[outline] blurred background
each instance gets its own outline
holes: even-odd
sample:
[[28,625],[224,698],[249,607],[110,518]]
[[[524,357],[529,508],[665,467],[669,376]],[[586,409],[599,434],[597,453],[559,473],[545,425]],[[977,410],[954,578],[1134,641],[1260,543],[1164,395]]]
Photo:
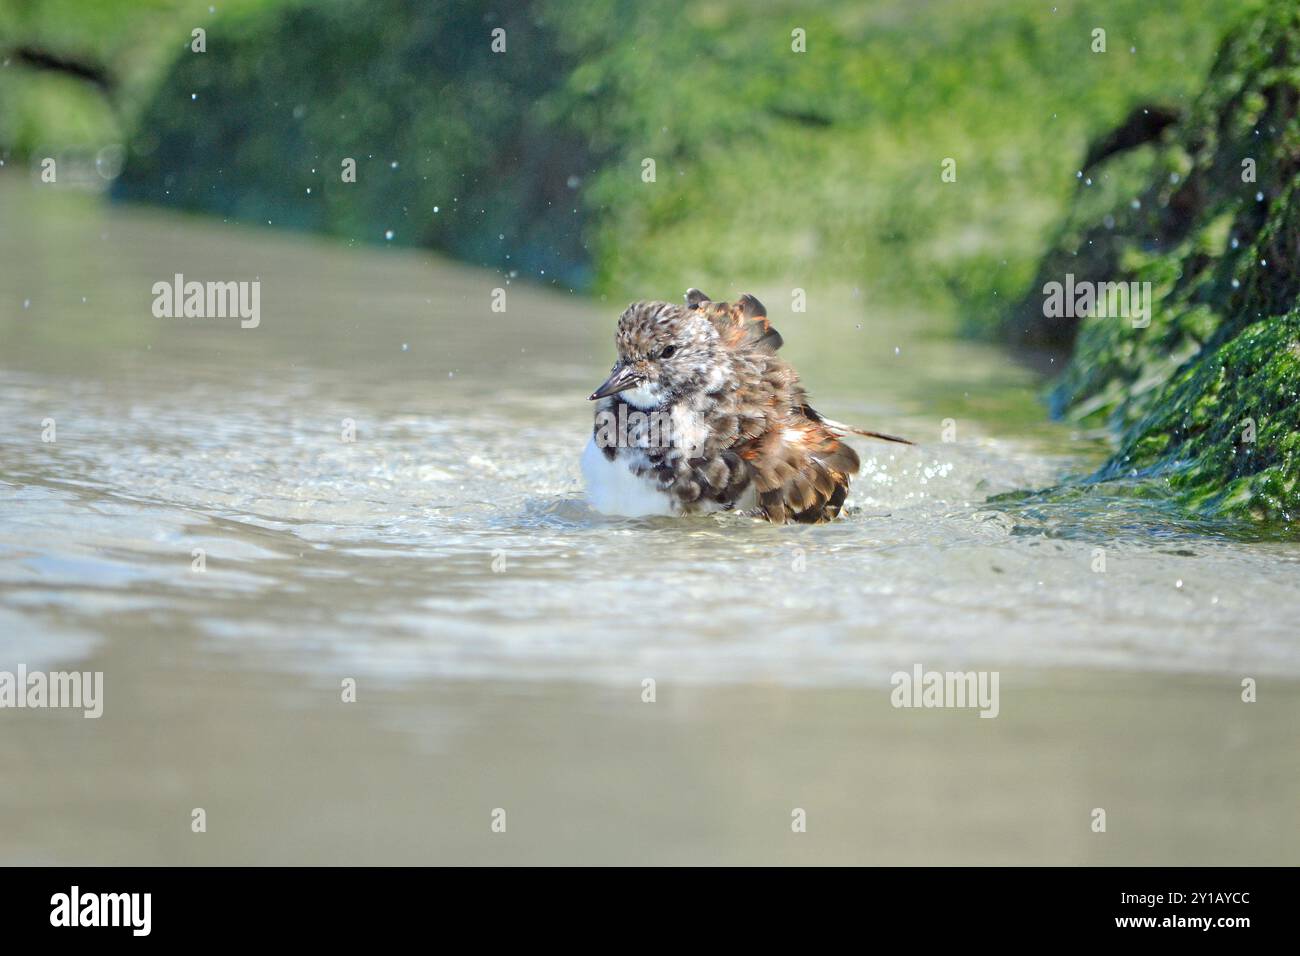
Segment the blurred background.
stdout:
[[[0,667],[103,672],[105,712],[0,711],[0,863],[1295,863],[1295,725],[1300,718],[1295,457],[1300,318],[1295,312],[1295,4],[1192,1],[878,0],[874,2],[556,2],[0,0]],[[857,443],[863,464],[842,522],[780,529],[729,516],[681,522],[605,519],[585,507],[577,461],[592,424],[586,396],[609,370],[615,319],[630,299],[676,299],[688,286],[763,299],[818,407],[836,418],[914,438],[915,449]],[[1153,282],[1160,300],[1151,327],[1042,322],[1040,284],[1062,274]],[[893,709],[890,675],[915,667],[1000,672],[1001,715]],[[154,284],[185,280],[260,283],[260,321],[156,315]],[[1242,184],[1239,162],[1258,145],[1259,181]],[[1257,446],[1236,440],[1245,416],[1259,420]]]
[[[1223,30],[1243,11],[1206,0],[1072,2],[676,3],[314,2],[243,0],[223,3],[7,0],[0,7],[0,36],[5,37],[0,107],[0,157],[21,171],[43,156],[63,158],[83,183],[109,188],[112,196],[364,242],[434,248],[467,262],[568,289],[627,297],[676,294],[683,274],[738,281],[838,279],[926,309],[957,312],[975,328],[995,323],[1001,306],[1021,295],[1076,186],[1087,148],[1144,101],[1184,107],[1199,89]],[[1099,183],[1099,205],[1135,189],[1152,161],[1148,154]],[[955,157],[960,189],[940,189],[940,162]],[[347,156],[357,161],[356,183],[342,183],[339,164]],[[1091,54],[1091,30],[1106,29],[1107,54]],[[206,29],[206,56],[191,53],[193,27]],[[640,178],[645,157],[657,163],[653,189]],[[506,53],[492,52],[492,30],[505,30]],[[794,30],[805,30],[804,54],[792,52]]]

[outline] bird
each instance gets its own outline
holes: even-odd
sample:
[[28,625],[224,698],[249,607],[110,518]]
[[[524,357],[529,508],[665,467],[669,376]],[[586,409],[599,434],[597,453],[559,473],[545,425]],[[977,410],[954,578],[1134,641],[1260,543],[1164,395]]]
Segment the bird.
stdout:
[[860,459],[842,437],[846,431],[887,442],[913,444],[902,437],[855,428],[825,417],[813,408],[795,370],[777,354],[784,341],[756,297],[744,293],[735,303],[715,302],[697,288],[690,288],[683,304],[660,301],[633,302],[619,317],[615,339],[618,357],[607,379],[588,397],[597,403],[592,433],[580,461],[589,503],[599,513],[629,517],[680,516],[730,510],[778,524],[827,522],[840,515]]

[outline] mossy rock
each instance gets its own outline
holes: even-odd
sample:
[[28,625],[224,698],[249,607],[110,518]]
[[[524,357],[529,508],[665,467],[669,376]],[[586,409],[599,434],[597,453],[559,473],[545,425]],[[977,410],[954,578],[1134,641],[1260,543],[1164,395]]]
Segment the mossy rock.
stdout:
[[[1034,342],[1024,331],[1042,305],[1041,283],[1072,269],[1078,281],[1149,282],[1152,298],[1149,326],[1122,318],[1085,318],[1038,335],[1040,342],[1073,339],[1072,357],[1049,397],[1054,414],[1073,420],[1111,425],[1119,436],[1119,450],[1095,477],[1143,476],[1166,481],[1181,505],[1199,513],[1288,521],[1297,513],[1300,460],[1294,454],[1300,427],[1297,296],[1300,292],[1300,8],[1291,0],[1273,0],[1229,33],[1192,112],[1155,145],[1146,186],[1085,226],[1077,209],[1039,268],[1038,280],[1011,319],[1012,338]],[[1254,441],[1241,438],[1253,422]]]
[[1287,315],[1251,324],[1229,341],[1186,365],[1161,393],[1152,411],[1128,431],[1122,448],[1103,469],[1099,478],[1153,476],[1162,477],[1187,508],[1203,513],[1289,522],[1300,513],[1300,308]]
[[[514,3],[499,7],[477,0],[430,4],[414,0],[325,0],[310,4],[279,4],[220,17],[208,27],[206,53],[181,52],[159,85],[129,140],[126,168],[114,187],[116,196],[214,212],[227,217],[333,234],[353,240],[440,248],[477,265],[580,285],[588,276],[582,212],[573,185],[590,173],[596,161],[585,138],[546,108],[570,64],[540,3]],[[506,52],[493,52],[493,30],[504,29]],[[355,182],[342,178],[345,158],[356,161]]]

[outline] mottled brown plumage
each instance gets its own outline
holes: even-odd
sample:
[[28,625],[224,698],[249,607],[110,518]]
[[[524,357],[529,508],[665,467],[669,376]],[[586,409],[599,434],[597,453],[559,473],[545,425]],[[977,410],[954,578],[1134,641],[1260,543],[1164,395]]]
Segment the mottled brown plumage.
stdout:
[[[859,469],[858,455],[840,438],[843,431],[859,431],[824,418],[812,408],[793,368],[776,355],[783,342],[757,298],[744,294],[736,303],[716,302],[692,288],[684,306],[660,302],[633,303],[620,317],[616,339],[619,358],[608,380],[590,397],[599,402],[591,446],[583,461],[590,496],[597,509],[625,514],[684,513],[742,508],[776,523],[826,521],[838,516],[847,495],[850,477]],[[644,498],[619,485],[628,475],[651,492]],[[885,441],[907,442],[886,434],[859,432]],[[663,501],[663,512],[654,509],[655,501]]]

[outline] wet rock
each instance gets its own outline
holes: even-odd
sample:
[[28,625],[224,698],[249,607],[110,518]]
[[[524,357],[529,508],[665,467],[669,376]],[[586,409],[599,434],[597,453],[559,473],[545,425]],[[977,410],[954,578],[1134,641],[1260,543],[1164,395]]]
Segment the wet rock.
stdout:
[[[1143,187],[1104,210],[1073,211],[1056,245],[1041,261],[1037,281],[1009,321],[1011,338],[1035,345],[1072,345],[1071,359],[1050,395],[1053,413],[1071,420],[1112,426],[1119,436],[1118,450],[1095,477],[1143,477],[1166,484],[1180,504],[1199,513],[1288,522],[1300,511],[1298,436],[1300,432],[1300,310],[1300,9],[1290,0],[1274,0],[1231,31],[1188,118],[1158,134]],[[1150,325],[1141,328],[1123,318],[1042,318],[1043,285],[1069,271],[1079,280],[1150,283],[1154,296]],[[1127,161],[1121,151],[1100,163],[1099,170]]]

